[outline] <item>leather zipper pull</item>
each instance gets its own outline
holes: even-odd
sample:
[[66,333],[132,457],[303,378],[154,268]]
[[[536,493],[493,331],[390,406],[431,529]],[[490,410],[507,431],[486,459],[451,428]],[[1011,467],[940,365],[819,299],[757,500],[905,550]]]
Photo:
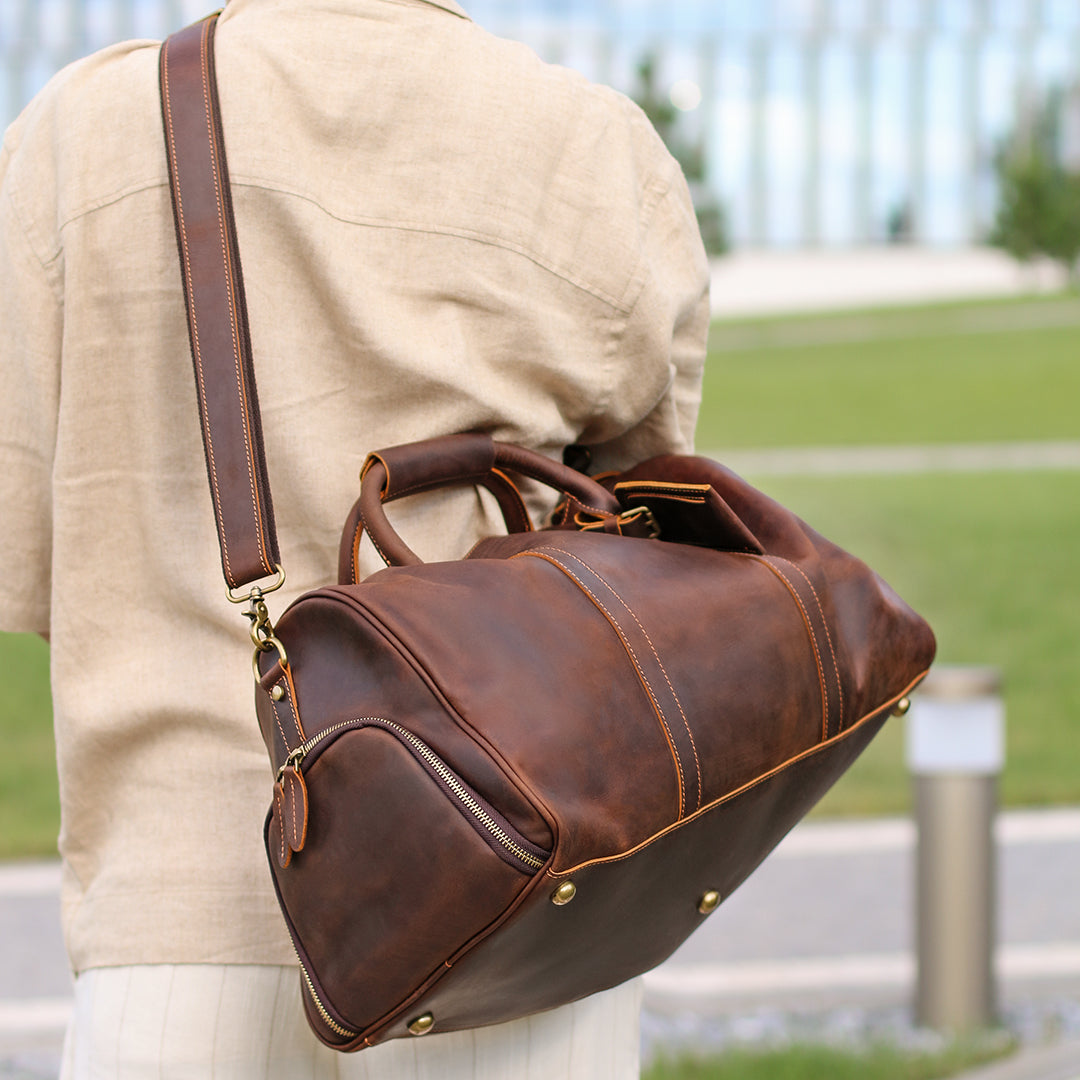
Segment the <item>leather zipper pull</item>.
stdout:
[[306,839],[308,816],[308,800],[306,784],[300,770],[292,765],[287,765],[283,771],[281,782],[284,796],[283,811],[283,822],[289,846],[293,852],[299,852],[303,849]]
[[293,853],[301,851],[306,841],[308,817],[308,801],[306,785],[301,772],[294,765],[288,764],[282,768],[274,787],[274,815],[277,821],[281,840],[278,856],[279,863],[284,869],[290,864]]
[[279,844],[277,852],[277,858],[279,865],[283,868],[287,868],[291,862],[293,852],[289,844],[284,825],[284,791],[281,781],[275,781],[273,793],[273,818],[276,825],[279,839]]

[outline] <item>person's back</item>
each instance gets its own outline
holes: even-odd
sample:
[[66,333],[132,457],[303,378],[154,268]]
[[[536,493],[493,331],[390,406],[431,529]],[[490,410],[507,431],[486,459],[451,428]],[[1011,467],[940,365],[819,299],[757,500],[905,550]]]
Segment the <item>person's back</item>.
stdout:
[[[568,443],[592,444],[598,468],[691,444],[707,325],[706,267],[683,178],[641,113],[626,100],[481,31],[449,0],[231,0],[217,28],[216,61],[271,483],[288,584],[278,605],[335,577],[338,538],[368,449],[457,431],[484,430],[557,457]],[[63,72],[8,131],[0,169],[0,392],[9,404],[0,445],[0,554],[11,571],[0,584],[0,628],[50,633],[63,818],[65,935],[80,985],[74,1059],[90,1044],[85,994],[103,969],[163,965],[244,965],[205,969],[224,981],[253,966],[295,963],[263,862],[260,833],[272,779],[252,711],[247,624],[225,600],[199,430],[160,119],[156,43],[135,43],[108,50]],[[620,1038],[603,1029],[572,1059],[570,1008],[522,1024],[423,1043],[445,1076],[485,1075],[526,1076],[555,1051],[558,1076],[633,1076],[637,1027]],[[395,520],[425,558],[458,558],[489,525],[476,495],[465,493],[407,504]],[[348,1067],[414,1059],[412,1045],[367,1052]],[[147,1024],[165,1030],[148,993],[128,992]],[[600,1007],[634,1016],[636,991],[629,987]],[[253,982],[241,991],[279,1027],[273,999],[260,1005]],[[279,1007],[295,1022],[298,990]],[[528,1052],[528,1026],[545,1033]]]

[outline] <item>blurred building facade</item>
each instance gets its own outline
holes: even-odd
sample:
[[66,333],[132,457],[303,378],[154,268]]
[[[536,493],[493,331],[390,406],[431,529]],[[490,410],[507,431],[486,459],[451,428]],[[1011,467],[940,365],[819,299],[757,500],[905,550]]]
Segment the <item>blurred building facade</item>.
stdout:
[[[986,236],[995,211],[994,160],[1005,140],[1049,99],[1075,103],[1063,111],[1063,141],[1075,140],[1080,114],[1080,0],[463,0],[475,20],[495,33],[524,41],[542,56],[671,109],[670,131],[699,175],[694,182],[700,197],[723,207],[731,241],[737,246],[841,246],[894,241],[954,245],[978,242]],[[0,120],[5,126],[52,72],[79,55],[127,37],[159,37],[206,12],[207,0],[0,0]]]

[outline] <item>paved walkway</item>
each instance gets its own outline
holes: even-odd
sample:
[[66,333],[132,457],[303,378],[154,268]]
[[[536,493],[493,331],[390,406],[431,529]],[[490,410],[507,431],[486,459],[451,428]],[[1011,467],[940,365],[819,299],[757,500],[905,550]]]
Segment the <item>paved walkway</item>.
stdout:
[[[907,1018],[914,976],[911,918],[913,826],[904,819],[862,822],[807,822],[797,827],[764,864],[665,965],[645,977],[648,1039],[699,1042],[700,1031],[729,1040],[767,1038],[782,1014],[823,1018],[890,1016],[893,1030],[911,1029]],[[1080,1040],[1080,809],[1008,812],[998,818],[1000,945],[997,966],[1003,1010],[1010,1023],[1035,1045],[1050,1026]],[[49,863],[0,870],[0,1077],[55,1076],[71,991],[58,930],[58,869]],[[1005,1080],[1078,1080],[1080,1055],[1073,1075],[1044,1072],[1005,1075]]]
[[717,450],[706,453],[739,473],[750,476],[773,475],[819,475],[824,476],[909,474],[916,473],[1050,470],[1080,470],[1080,441],[1045,441],[978,444],[961,444],[784,448],[761,450]]
[[[843,1032],[863,1015],[891,1015],[893,1026],[906,1024],[913,980],[911,908],[913,828],[903,820],[851,823],[803,823],[670,961],[646,977],[646,1030],[654,1037],[697,1037],[705,1028],[729,1040],[765,1037],[780,1030],[781,1015],[828,1016]],[[1032,1046],[1019,1059],[973,1074],[969,1080],[1080,1080],[1080,1034],[1080,809],[1007,813],[999,820],[1000,943],[998,972],[1002,1009]],[[980,249],[940,251],[904,247],[822,252],[739,252],[712,265],[713,313],[724,318],[1047,292],[1063,287],[1053,267],[1019,268],[999,252]],[[70,984],[59,933],[58,867],[48,864],[0,868],[0,1079],[56,1078],[63,1027],[70,1007]],[[847,472],[993,468],[1075,468],[1080,466],[1080,443],[1050,443],[1008,447],[852,448],[723,455],[723,460],[741,472]],[[856,317],[827,331],[857,336],[867,331]],[[1037,1044],[1049,1025],[1065,1037],[1046,1049]],[[1002,318],[1011,323],[1028,316],[1015,310]],[[1054,318],[1072,320],[1075,314],[1063,308]]]
[[[725,1012],[762,1005],[820,1008],[830,1000],[903,1004],[909,999],[914,973],[912,920],[914,825],[904,818],[851,822],[806,822],[795,829],[762,866],[666,964],[646,977],[648,1007],[657,1011],[695,1010]],[[998,971],[1007,1002],[1057,986],[1080,991],[1080,809],[1003,812],[998,821],[1000,913]]]
[[[913,1029],[911,1019],[915,968],[913,956],[914,826],[905,819],[844,823],[807,822],[799,826],[755,873],[666,964],[646,976],[646,1037],[655,1044],[723,1047],[734,1043],[803,1038],[849,1041],[880,1037],[910,1044],[926,1037]],[[998,996],[1003,1020],[1024,1041],[1024,1049],[1003,1074],[979,1075],[979,1080],[1080,1080],[1080,813],[1080,809],[1005,812],[998,819]]]
[[711,280],[712,310],[715,318],[724,318],[1011,296],[1061,290],[1065,285],[1064,275],[1050,263],[1021,266],[1002,252],[991,248],[938,249],[909,246],[785,251],[741,250],[713,262]]

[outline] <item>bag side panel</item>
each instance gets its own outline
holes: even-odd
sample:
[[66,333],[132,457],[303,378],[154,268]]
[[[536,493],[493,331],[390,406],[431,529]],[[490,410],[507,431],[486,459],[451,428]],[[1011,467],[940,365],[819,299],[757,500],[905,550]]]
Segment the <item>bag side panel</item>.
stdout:
[[425,1012],[433,1013],[436,1031],[460,1030],[511,1019],[506,1003],[513,1002],[513,1015],[528,1015],[613,986],[650,969],[667,958],[704,920],[697,907],[704,893],[716,889],[725,900],[850,765],[883,724],[887,714],[883,711],[725,800],[698,813],[629,855],[574,870],[575,896],[571,903],[557,907],[550,900],[562,877],[552,877],[548,890],[535,890],[503,926],[461,959],[431,987],[403,1006],[399,1013],[369,1037],[372,1043],[404,1035],[408,1019]]
[[364,602],[411,650],[459,715],[487,738],[558,819],[557,867],[628,850],[657,831],[815,744],[822,736],[822,682],[804,619],[781,580],[751,557],[592,533],[553,533],[511,538],[504,548],[517,556],[384,571],[365,582]]
[[409,652],[354,601],[365,590],[363,585],[308,594],[287,610],[277,622],[276,632],[288,649],[300,714],[306,734],[312,736],[334,724],[364,716],[380,717],[402,724],[429,745],[532,842],[548,851],[555,845],[551,825],[528,796],[466,728],[457,723],[448,705]]
[[443,963],[500,917],[536,875],[508,865],[399,740],[380,728],[368,727],[342,734],[305,773],[310,805],[308,840],[285,869],[274,861],[278,822],[272,818],[266,834],[271,867],[297,949],[324,1005],[341,1025],[358,1033],[409,997],[427,979],[443,970]]

